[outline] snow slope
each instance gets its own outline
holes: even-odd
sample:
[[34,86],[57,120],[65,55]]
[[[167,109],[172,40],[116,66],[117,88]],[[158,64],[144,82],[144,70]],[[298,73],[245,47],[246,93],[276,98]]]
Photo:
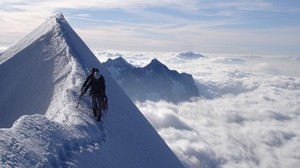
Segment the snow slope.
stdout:
[[[52,17],[24,38],[7,49],[0,54],[0,157],[0,167],[104,167],[115,168],[152,167],[183,167],[181,163],[158,134],[123,91],[116,83],[85,44],[69,25],[61,14]],[[102,123],[96,121],[91,115],[90,103],[87,95],[84,96],[78,109],[74,108],[77,103],[79,89],[92,66],[98,67],[106,80],[107,94],[109,101],[109,110]]]

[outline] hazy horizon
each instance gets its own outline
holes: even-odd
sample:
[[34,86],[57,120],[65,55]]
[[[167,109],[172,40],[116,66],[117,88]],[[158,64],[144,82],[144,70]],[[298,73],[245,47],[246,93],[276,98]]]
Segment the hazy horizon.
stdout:
[[242,0],[217,1],[191,0],[184,1],[180,0],[168,1],[170,0],[150,1],[135,0],[135,1],[100,0],[84,2],[78,0],[70,1],[47,0],[42,2],[34,0],[30,1],[22,0],[14,1],[5,0],[0,2],[0,14],[1,18],[0,33],[0,46],[7,46],[17,41],[31,31],[38,25],[51,16],[62,12],[70,24],[90,48],[105,49],[145,51],[170,51],[174,52],[185,51],[191,51],[207,53],[247,54],[254,55],[284,55],[295,56],[299,55],[300,51],[299,42],[300,44],[300,1],[287,1],[255,0],[250,2]]

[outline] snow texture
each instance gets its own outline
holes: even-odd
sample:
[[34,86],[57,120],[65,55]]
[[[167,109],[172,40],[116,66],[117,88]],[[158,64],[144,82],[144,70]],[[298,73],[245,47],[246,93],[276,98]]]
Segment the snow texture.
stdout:
[[[38,27],[31,33],[21,40],[2,52],[0,56],[0,128],[0,167],[95,167],[124,168],[183,167],[181,163],[147,120],[109,74],[101,65],[99,61],[85,44],[69,25],[61,14],[52,17]],[[99,68],[106,81],[106,91],[109,101],[109,109],[102,122],[96,122],[91,113],[89,98],[87,94],[82,98],[80,105],[76,108],[80,88],[91,67]]]

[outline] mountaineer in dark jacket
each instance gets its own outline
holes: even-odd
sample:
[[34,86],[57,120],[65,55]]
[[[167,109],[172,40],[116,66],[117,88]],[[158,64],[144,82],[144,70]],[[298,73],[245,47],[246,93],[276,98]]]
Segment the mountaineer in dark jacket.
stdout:
[[84,88],[86,85],[94,75],[95,72],[99,72],[99,69],[93,67],[90,74],[89,74],[84,83],[81,89],[81,93],[82,93]]
[[90,91],[90,95],[92,99],[92,107],[94,116],[97,117],[97,121],[101,121],[102,111],[107,110],[107,98],[105,92],[105,80],[103,76],[99,73],[99,69],[97,73],[97,71],[95,71],[93,76],[91,76],[87,83],[87,84],[82,87],[82,91],[80,96],[84,95],[89,88],[91,88]]

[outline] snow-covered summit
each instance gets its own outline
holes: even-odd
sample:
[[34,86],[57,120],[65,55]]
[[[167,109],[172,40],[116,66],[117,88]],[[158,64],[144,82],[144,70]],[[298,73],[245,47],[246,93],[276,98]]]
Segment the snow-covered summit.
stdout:
[[[0,167],[107,167],[111,168],[118,167],[150,167],[184,167],[150,124],[109,74],[99,61],[66,21],[61,13],[50,18],[25,37],[4,51],[0,56],[0,151]],[[95,121],[91,114],[89,96],[84,96],[78,109],[76,107],[80,88],[91,67],[99,68],[106,81],[106,91],[109,101],[109,110],[102,123]]]

